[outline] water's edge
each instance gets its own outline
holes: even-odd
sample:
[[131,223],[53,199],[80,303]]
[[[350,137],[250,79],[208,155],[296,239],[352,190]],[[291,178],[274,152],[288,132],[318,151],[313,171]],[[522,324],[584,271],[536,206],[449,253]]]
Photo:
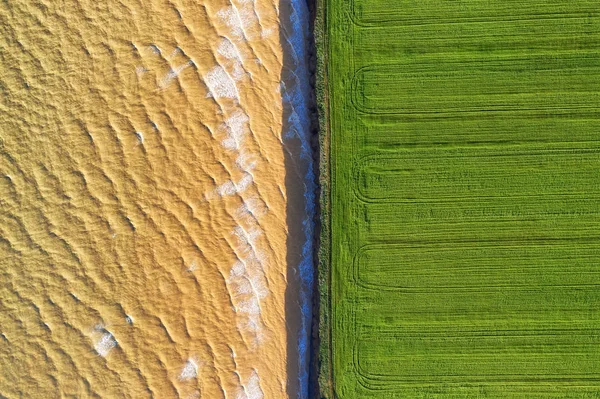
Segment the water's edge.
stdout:
[[[312,17],[310,11],[310,0],[280,0],[281,8],[288,20],[284,22],[281,39],[284,50],[284,59],[281,79],[282,85],[282,98],[284,107],[283,134],[284,146],[295,148],[296,166],[302,178],[302,200],[297,204],[298,198],[288,198],[288,209],[290,213],[298,205],[302,206],[301,235],[303,239],[300,253],[299,264],[290,264],[297,274],[298,288],[296,306],[300,306],[300,324],[296,340],[295,353],[297,357],[297,390],[295,396],[300,399],[313,398],[315,375],[313,361],[315,349],[313,339],[315,308],[314,309],[316,264],[316,251],[319,247],[318,236],[318,161],[315,156],[318,152],[316,108],[314,94],[314,43],[312,29]],[[287,251],[296,250],[296,243],[291,243]],[[296,179],[290,179],[294,187],[298,183]],[[295,218],[291,223],[299,223]],[[289,171],[294,166],[290,163]],[[289,367],[290,373],[295,368]]]

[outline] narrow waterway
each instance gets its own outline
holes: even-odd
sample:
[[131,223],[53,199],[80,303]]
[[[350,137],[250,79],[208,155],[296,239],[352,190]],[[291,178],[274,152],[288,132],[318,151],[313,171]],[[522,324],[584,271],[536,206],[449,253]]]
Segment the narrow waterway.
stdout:
[[[296,348],[298,381],[297,398],[306,399],[309,395],[313,310],[313,297],[315,269],[315,257],[316,189],[316,177],[313,143],[314,126],[313,117],[314,108],[309,66],[312,42],[311,37],[308,5],[306,0],[282,0],[280,14],[282,22],[281,36],[284,59],[282,74],[282,87],[284,139],[290,155],[290,166],[294,165],[302,182],[299,192],[295,179],[287,179],[297,193],[297,197],[288,199],[288,225],[300,225],[301,243],[291,242],[288,246],[288,252],[296,252],[300,246],[295,268],[299,286],[296,292],[300,315]],[[300,218],[292,216],[297,213],[301,214]],[[288,167],[288,174],[292,168]]]

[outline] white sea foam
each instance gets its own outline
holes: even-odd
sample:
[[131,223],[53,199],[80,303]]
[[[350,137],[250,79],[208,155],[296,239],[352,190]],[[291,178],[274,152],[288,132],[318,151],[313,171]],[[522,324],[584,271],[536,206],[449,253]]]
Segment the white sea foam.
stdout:
[[242,312],[252,316],[260,315],[261,314],[261,310],[259,300],[256,296],[253,296],[248,299],[243,301],[238,304],[238,309]]
[[217,11],[217,16],[230,28],[232,36],[239,38],[243,36],[244,34],[242,23],[234,7],[230,6]]
[[179,376],[179,379],[183,381],[186,380],[190,380],[196,378],[198,374],[198,366],[194,359],[190,358],[189,358],[185,364]]
[[244,6],[240,9],[238,9],[239,20],[241,21],[242,28],[245,30],[254,24],[260,26],[260,25],[257,20],[252,7]]
[[258,218],[264,215],[267,211],[265,206],[263,202],[257,198],[247,198],[249,199],[244,199],[242,205],[237,209],[236,214],[237,218],[242,218],[245,216],[251,216],[255,218]]
[[258,300],[268,296],[268,289],[263,281],[264,277],[260,269],[255,267],[255,264],[249,264],[247,268],[245,263],[241,261],[236,261],[230,270],[230,274],[227,283],[234,287],[233,292],[235,296],[235,304],[240,311],[248,313],[247,311],[249,303],[242,303],[249,299],[244,295],[249,294]]
[[254,369],[251,374],[246,384],[243,385],[240,391],[236,397],[236,399],[264,399],[264,393],[260,385],[260,379],[258,373],[256,369]]
[[166,88],[172,81],[174,79],[179,76],[180,73],[187,68],[192,65],[192,61],[188,61],[188,62],[184,64],[177,67],[173,68],[159,81],[158,86],[162,89]]
[[237,182],[230,180],[217,187],[217,194],[221,197],[231,196],[244,191],[253,183],[253,176],[249,173],[245,173],[243,177]]
[[238,109],[229,117],[228,117],[224,123],[224,128],[226,131],[228,136],[222,143],[225,148],[233,150],[237,150],[240,149],[243,139],[247,132],[247,124],[249,121],[249,117],[243,110]]
[[237,193],[237,188],[235,184],[232,180],[229,180],[218,187],[217,186],[217,191],[218,195],[222,197],[225,196],[229,196],[233,195]]
[[109,332],[105,332],[100,339],[95,345],[95,349],[100,356],[106,357],[111,350],[117,345],[117,342],[113,335]]
[[257,164],[257,158],[255,154],[250,153],[246,151],[242,148],[240,148],[238,156],[236,160],[236,165],[242,170],[246,172],[250,172],[250,171],[254,170]]
[[154,54],[159,55],[161,54],[161,50],[160,49],[157,45],[153,44],[150,44],[148,47]]
[[223,56],[227,60],[226,64],[230,71],[231,77],[236,81],[238,81],[248,74],[248,75],[252,76],[244,70],[242,61],[242,57],[236,46],[227,38],[222,38],[217,49],[217,53]]
[[[247,75],[247,74],[242,65],[241,62],[237,62],[233,64],[231,75],[234,80],[237,81],[241,80],[243,77]],[[252,76],[249,72],[248,74],[250,77]]]
[[216,15],[228,26],[233,37],[238,40],[245,38],[248,39],[252,39],[252,37],[248,37],[249,28],[253,25],[257,26],[259,29],[263,29],[257,17],[253,2],[241,2],[241,9],[234,6],[230,6],[222,9]]
[[137,75],[141,75],[149,71],[148,70],[146,67],[142,66],[138,66],[137,68],[136,66],[136,73]]
[[234,230],[234,234],[240,241],[243,245],[245,249],[252,250],[252,248],[256,247],[256,241],[262,234],[262,230],[256,227],[253,227],[246,229],[240,226],[236,226]]
[[241,251],[245,254],[232,265],[227,281],[234,309],[240,316],[237,323],[239,331],[250,331],[259,343],[262,338],[261,329],[261,299],[268,295],[268,291],[261,263],[257,260],[252,248],[247,242],[255,239],[261,234],[256,229],[247,234],[242,228],[237,234],[239,243],[242,247]]
[[267,38],[272,35],[275,31],[273,28],[267,28],[269,29],[265,29],[261,32],[261,36],[264,40],[264,38]]
[[233,43],[227,38],[222,38],[217,48],[217,52],[224,57],[231,60],[241,60],[241,57],[237,49]]
[[237,286],[236,293],[237,295],[241,295],[252,294],[254,291],[251,284],[249,280],[245,279],[239,279],[236,284]]
[[177,46],[171,53],[168,58],[171,59],[178,55],[182,53],[182,50]]
[[248,381],[246,388],[248,399],[263,399],[264,395],[263,391],[260,385],[260,379],[256,370],[253,371]]
[[[249,270],[243,277],[236,280],[231,280],[232,284],[234,287],[234,292],[237,296],[236,301],[248,300],[238,295],[250,294],[258,300],[260,300],[268,296],[269,292],[268,288],[266,284],[265,276],[260,265],[255,262],[249,262]],[[239,304],[242,302],[235,302],[238,304],[235,304],[242,313],[253,313],[247,311],[249,308],[247,303]],[[247,283],[251,284],[248,288]]]
[[238,248],[243,257],[243,261],[252,265],[262,272],[266,257],[258,248],[258,239],[262,234],[262,230],[259,225],[255,225],[246,229],[238,225],[234,230],[234,234],[238,239]]
[[189,272],[192,272],[196,270],[197,268],[197,264],[195,260],[193,260],[190,264],[186,270]]
[[[257,297],[249,283],[243,279],[238,278],[236,282],[229,282],[235,289],[231,299],[234,303],[234,311],[239,315],[237,322],[238,330],[243,333],[246,332],[251,334],[255,339],[260,340],[262,337],[260,300]],[[239,289],[244,286],[243,290]]]
[[230,271],[230,278],[235,278],[243,276],[246,272],[245,264],[239,261],[236,261],[232,267]]
[[233,80],[225,70],[219,65],[208,72],[205,78],[205,80],[210,92],[207,96],[211,96],[215,98],[224,98],[239,99],[237,88]]

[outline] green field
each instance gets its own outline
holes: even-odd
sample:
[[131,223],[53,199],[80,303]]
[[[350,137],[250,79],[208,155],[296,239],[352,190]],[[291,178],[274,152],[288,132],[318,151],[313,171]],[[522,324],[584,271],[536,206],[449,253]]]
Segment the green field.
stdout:
[[600,398],[600,2],[594,0],[325,0],[325,39],[330,143],[331,275],[330,279],[332,382],[337,399],[372,398]]

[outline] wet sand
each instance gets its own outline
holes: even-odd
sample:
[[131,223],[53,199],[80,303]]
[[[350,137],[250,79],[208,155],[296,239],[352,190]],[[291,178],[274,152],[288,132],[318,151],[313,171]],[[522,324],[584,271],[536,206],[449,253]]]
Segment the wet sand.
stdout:
[[281,20],[278,0],[199,1],[73,1],[41,2],[27,0],[0,4],[0,195],[0,369],[0,396],[11,398],[99,397],[106,398],[295,398],[298,388],[298,339],[302,339],[301,290],[296,265],[301,264],[307,233],[301,226],[306,217],[303,182],[309,162],[302,154],[302,141],[286,138],[293,126],[280,79],[293,88],[292,73],[282,73],[282,66],[297,63],[281,43],[288,28]]

